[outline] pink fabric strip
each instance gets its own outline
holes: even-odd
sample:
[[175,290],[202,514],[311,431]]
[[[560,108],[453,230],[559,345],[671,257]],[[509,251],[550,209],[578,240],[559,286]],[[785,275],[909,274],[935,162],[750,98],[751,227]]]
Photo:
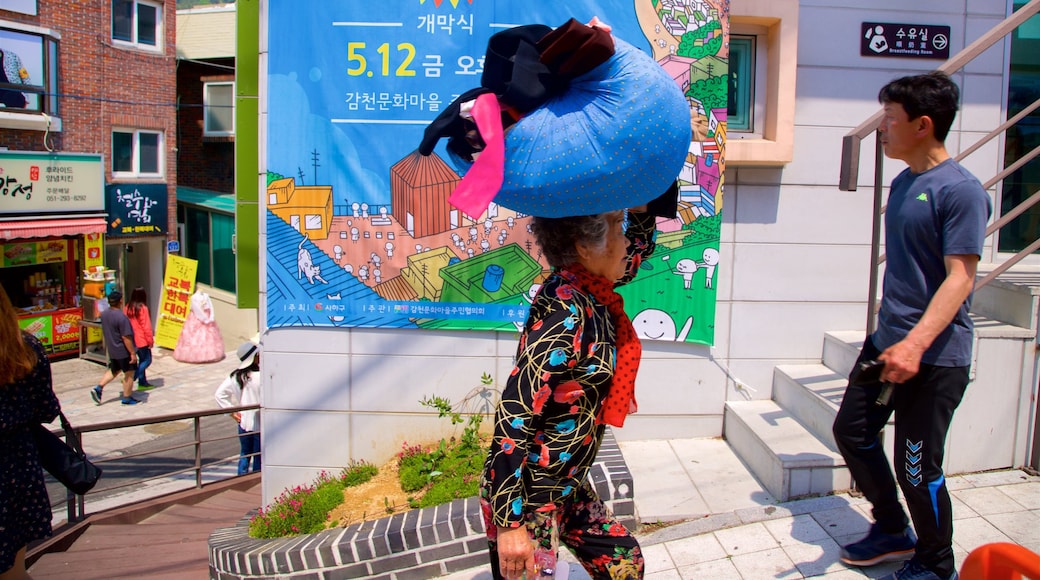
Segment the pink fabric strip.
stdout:
[[487,208],[502,186],[504,169],[504,136],[501,118],[501,109],[495,93],[483,93],[476,98],[471,114],[486,146],[449,198],[449,202],[473,218],[478,218]]

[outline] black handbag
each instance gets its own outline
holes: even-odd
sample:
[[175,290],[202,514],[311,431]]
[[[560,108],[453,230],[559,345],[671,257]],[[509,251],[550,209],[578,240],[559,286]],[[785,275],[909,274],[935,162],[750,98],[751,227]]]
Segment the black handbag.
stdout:
[[57,480],[70,490],[79,495],[85,494],[94,487],[102,474],[102,470],[88,460],[67,418],[59,410],[59,416],[68,444],[42,424],[38,424],[33,427],[33,431],[41,466]]

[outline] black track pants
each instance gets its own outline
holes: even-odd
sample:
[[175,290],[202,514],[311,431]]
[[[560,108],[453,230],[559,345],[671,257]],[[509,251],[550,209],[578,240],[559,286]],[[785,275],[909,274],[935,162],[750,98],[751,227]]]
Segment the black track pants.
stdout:
[[[907,525],[907,517],[897,500],[896,480],[905,498],[918,536],[917,557],[922,563],[943,577],[951,575],[955,568],[952,546],[952,508],[942,469],[945,441],[955,409],[959,405],[968,384],[968,367],[942,367],[922,364],[919,373],[907,382],[896,386],[889,406],[880,406],[875,402],[882,387],[881,383],[847,387],[833,427],[836,443],[855,481],[873,507],[873,517],[884,531],[897,532]],[[895,412],[894,475],[878,435]],[[874,359],[880,354],[868,337],[857,362]]]

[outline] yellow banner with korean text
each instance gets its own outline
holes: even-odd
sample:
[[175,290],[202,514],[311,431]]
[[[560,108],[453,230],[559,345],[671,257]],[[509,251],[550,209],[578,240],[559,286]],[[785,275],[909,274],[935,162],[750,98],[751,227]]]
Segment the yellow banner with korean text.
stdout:
[[159,305],[159,312],[155,335],[155,344],[163,348],[174,349],[190,309],[190,300],[194,287],[198,264],[196,260],[170,254],[168,260],[164,279],[163,290]]

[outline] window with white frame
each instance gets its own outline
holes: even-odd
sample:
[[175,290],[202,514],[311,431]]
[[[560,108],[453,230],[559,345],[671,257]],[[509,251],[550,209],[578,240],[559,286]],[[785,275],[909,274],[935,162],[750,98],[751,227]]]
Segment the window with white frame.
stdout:
[[736,41],[735,55],[731,54],[730,68],[739,78],[731,78],[733,93],[727,108],[732,110],[737,118],[731,123],[727,113],[727,128],[726,154],[727,166],[780,166],[792,162],[794,147],[795,80],[797,76],[797,61],[799,0],[740,0],[733,8],[730,18],[730,49]]
[[115,129],[112,134],[112,172],[114,177],[161,177],[163,165],[163,134],[160,132],[141,130]]
[[140,0],[112,0],[112,39],[117,42],[130,44],[148,49],[161,49],[163,37],[163,7],[161,3],[147,2]]
[[204,87],[204,136],[225,136],[234,135],[234,82],[205,82]]

